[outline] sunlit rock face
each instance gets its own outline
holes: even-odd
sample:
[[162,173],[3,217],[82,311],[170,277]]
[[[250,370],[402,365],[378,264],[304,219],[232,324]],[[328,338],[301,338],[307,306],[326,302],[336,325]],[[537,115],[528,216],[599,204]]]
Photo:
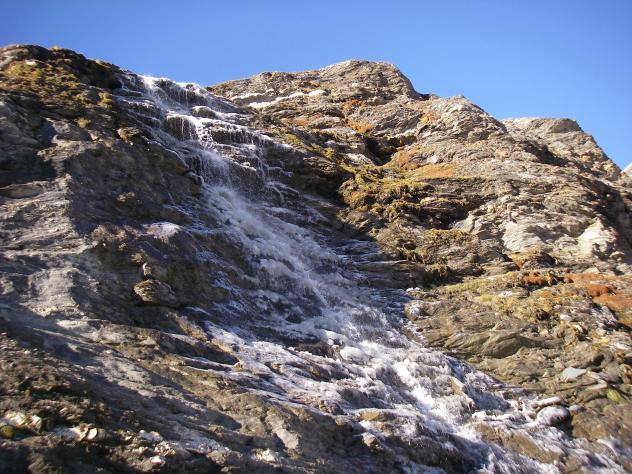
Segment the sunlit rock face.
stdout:
[[209,87],[138,75],[66,50],[12,45],[0,51],[0,230],[3,242],[0,281],[1,435],[0,468],[3,472],[244,472],[625,472],[631,470],[632,297],[631,182],[576,123],[568,119],[496,119],[463,97],[443,98],[417,92],[399,70],[389,64],[354,60],[302,73],[266,73]]

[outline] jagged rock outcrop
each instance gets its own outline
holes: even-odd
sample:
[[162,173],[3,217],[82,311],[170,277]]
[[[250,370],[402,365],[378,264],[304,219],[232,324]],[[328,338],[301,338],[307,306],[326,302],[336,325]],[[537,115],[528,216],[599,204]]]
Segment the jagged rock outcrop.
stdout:
[[463,97],[443,98],[417,92],[393,65],[356,60],[302,73],[268,73],[207,88],[137,75],[64,49],[12,46],[0,50],[0,233],[3,242],[0,284],[1,470],[8,472],[94,472],[224,472],[250,469],[259,472],[461,472],[486,469],[492,472],[630,470],[632,373],[632,182],[571,119],[496,119]]

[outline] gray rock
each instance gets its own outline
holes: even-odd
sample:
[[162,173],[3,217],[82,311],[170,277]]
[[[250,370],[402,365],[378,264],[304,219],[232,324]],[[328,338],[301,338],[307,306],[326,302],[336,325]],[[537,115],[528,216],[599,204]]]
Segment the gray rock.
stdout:
[[27,198],[36,196],[42,193],[46,188],[47,182],[29,182],[31,183],[17,184],[13,184],[0,188],[0,195],[11,198]]
[[561,380],[565,382],[570,382],[574,381],[588,372],[586,369],[580,369],[572,367],[568,367],[563,370],[560,375]]

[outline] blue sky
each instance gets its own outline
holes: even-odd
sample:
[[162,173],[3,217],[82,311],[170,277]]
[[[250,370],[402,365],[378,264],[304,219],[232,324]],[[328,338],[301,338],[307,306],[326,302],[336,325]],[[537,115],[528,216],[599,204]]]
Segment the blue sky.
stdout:
[[446,95],[465,95],[496,117],[543,116],[576,118],[584,129],[593,135],[613,160],[623,167],[632,161],[632,0],[527,0],[345,1],[205,1],[118,0],[100,1],[2,0],[0,44],[30,43],[71,48],[93,58],[103,59],[135,71],[206,84],[244,77],[268,70],[293,71],[316,68],[347,59],[385,60],[396,64],[411,80],[418,91]]

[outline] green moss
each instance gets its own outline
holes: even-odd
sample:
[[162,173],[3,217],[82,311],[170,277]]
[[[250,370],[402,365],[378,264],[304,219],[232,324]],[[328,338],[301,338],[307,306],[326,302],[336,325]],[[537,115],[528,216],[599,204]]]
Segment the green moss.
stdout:
[[431,274],[434,280],[438,282],[447,280],[451,276],[452,272],[450,268],[447,264],[443,263],[435,263],[427,267],[427,271]]
[[99,92],[99,101],[97,105],[101,107],[109,110],[113,110],[115,108],[116,104],[116,103],[110,93],[104,92]]
[[516,272],[508,272],[504,274],[483,278],[475,278],[456,284],[444,286],[442,292],[449,295],[453,295],[461,293],[470,292],[480,295],[487,294],[492,292],[506,289],[514,287],[517,274]]
[[110,89],[118,85],[118,79],[114,76],[115,71],[113,67],[104,63],[99,63],[89,60],[71,51],[60,48],[53,48],[45,56],[45,60],[30,59],[11,62],[0,74],[4,90],[22,95],[35,97],[43,107],[56,109],[68,116],[85,117],[86,110],[96,106],[109,110],[115,109],[116,104],[114,98],[102,89]]
[[323,156],[332,160],[334,160],[338,159],[339,155],[333,149],[329,148],[323,148],[323,153],[322,151]]
[[0,427],[0,437],[4,438],[5,439],[12,439],[16,436],[16,431],[14,427],[10,425],[4,425]]
[[625,400],[623,396],[620,392],[615,389],[611,388],[610,388],[606,391],[606,395],[609,400],[614,402],[617,403],[623,403]]
[[77,125],[78,126],[83,129],[85,129],[89,127],[91,123],[90,120],[87,119],[83,117],[79,117],[76,121]]
[[287,143],[298,148],[303,149],[307,149],[307,144],[296,135],[287,131],[281,131],[279,134],[282,139]]
[[317,155],[321,156],[335,162],[340,163],[344,161],[341,155],[331,148],[321,146],[315,143],[307,141],[296,134],[287,129],[278,129],[277,134],[284,142],[294,147],[308,152]]

